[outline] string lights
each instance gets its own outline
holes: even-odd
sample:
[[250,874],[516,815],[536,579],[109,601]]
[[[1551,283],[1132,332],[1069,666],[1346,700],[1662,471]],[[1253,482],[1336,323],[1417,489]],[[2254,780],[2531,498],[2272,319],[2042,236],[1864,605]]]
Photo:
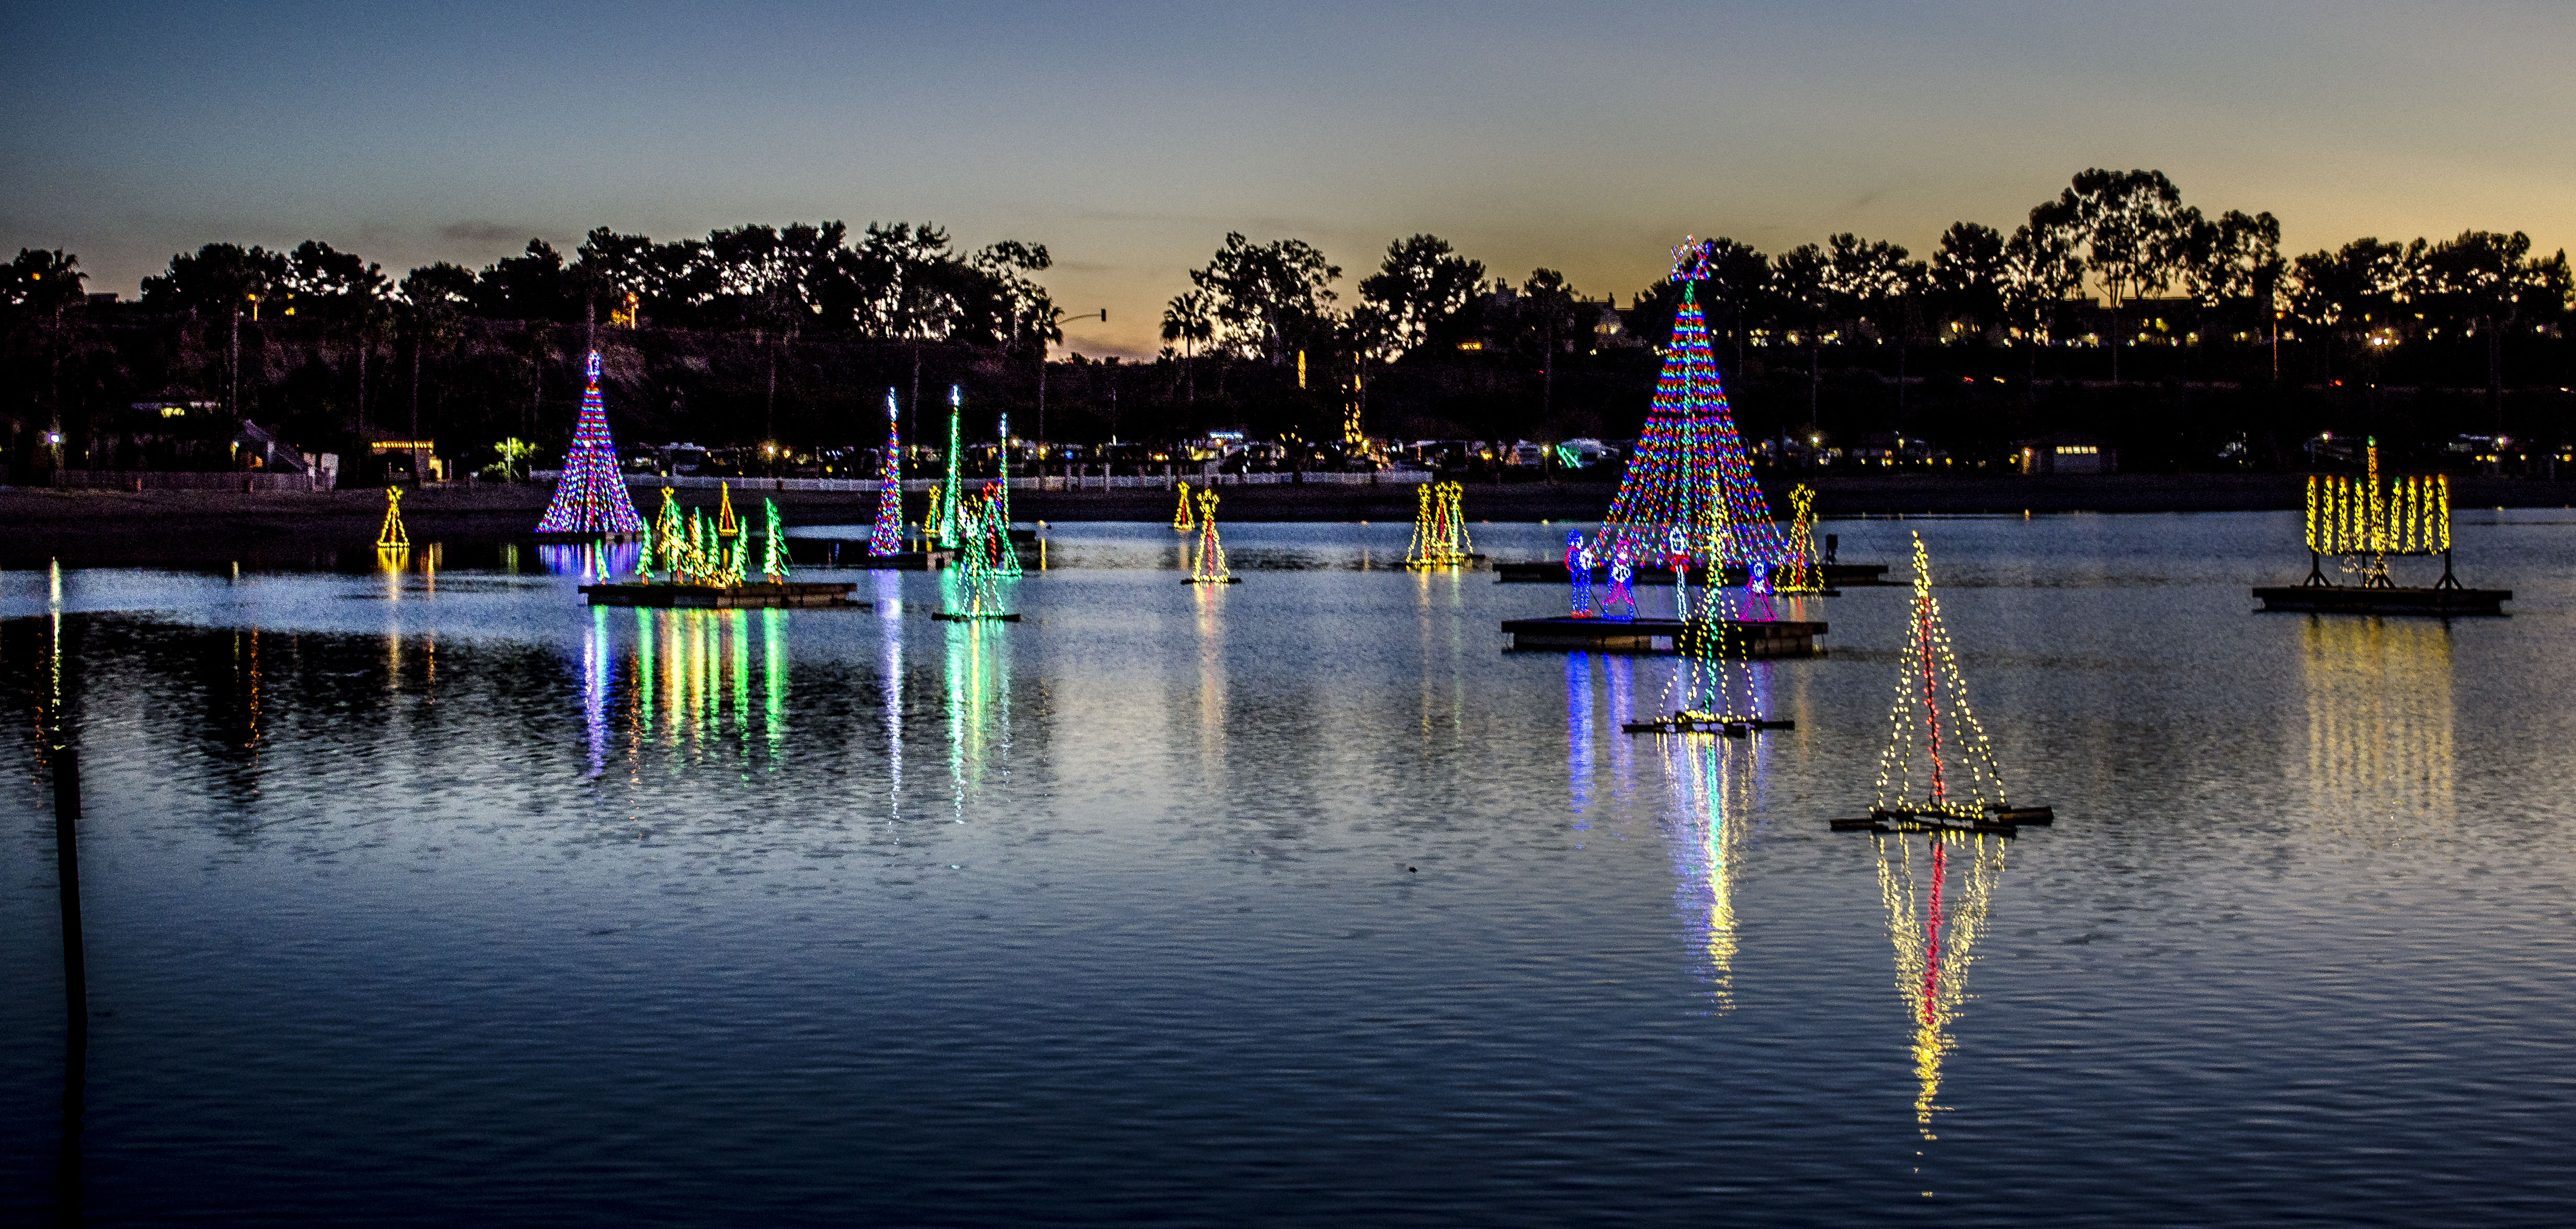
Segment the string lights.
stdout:
[[2347,475],[2309,475],[2306,485],[2306,541],[2312,553],[2312,567],[2306,585],[2329,585],[2320,567],[2322,556],[2338,556],[2343,573],[2359,573],[2366,588],[2394,588],[2387,566],[2388,556],[2445,556],[2445,572],[2437,587],[2458,588],[2449,568],[2451,506],[2446,474],[2381,477],[2375,437],[2367,441],[2366,475],[2359,480]]
[[399,512],[401,488],[397,486],[387,486],[386,491],[387,501],[386,512],[376,544],[380,548],[407,548],[409,544],[407,533]]
[[964,548],[970,552],[982,552],[993,574],[1002,578],[1018,578],[1025,573],[1011,540],[1007,508],[1007,479],[988,481],[980,496],[981,515],[970,531]]
[[[947,572],[948,609],[934,613],[934,618],[951,621],[1017,621],[1019,615],[1002,610],[998,574],[988,545],[996,510],[992,503],[988,494],[966,497],[956,509],[956,528],[966,548],[959,551],[956,562]],[[1001,529],[1007,544],[1007,526]]]
[[1184,481],[1178,484],[1178,501],[1171,527],[1177,532],[1189,532],[1195,528],[1190,484]]
[[[1915,1107],[1918,1130],[1925,1140],[1935,1139],[1934,1116],[1948,1108],[1938,1103],[1942,1063],[1957,1043],[1949,1030],[1965,1000],[1966,974],[2005,863],[2005,841],[1993,834],[1934,831],[1925,835],[1928,848],[1919,870],[1911,837],[1901,834],[1877,836],[1876,863],[1888,928],[1895,955],[1896,987],[1908,1011],[1917,1086]],[[1953,849],[1961,851],[1967,863],[1951,889]]]
[[1776,591],[1783,593],[1816,593],[1824,590],[1823,573],[1814,532],[1815,518],[1813,509],[1816,491],[1803,484],[1793,487],[1789,494],[1793,512],[1784,543],[1784,556],[1774,582]]
[[1473,549],[1463,519],[1463,484],[1452,481],[1417,487],[1418,504],[1417,521],[1405,564],[1409,568],[1421,569],[1467,565],[1473,560]]
[[1591,588],[1592,573],[1597,562],[1591,546],[1579,530],[1567,533],[1565,560],[1571,587],[1571,617],[1580,619],[1594,617]]
[[1616,543],[1638,544],[1651,553],[1673,528],[1681,528],[1691,561],[1718,574],[1730,566],[1772,565],[1785,557],[1785,546],[1756,481],[1731,414],[1696,297],[1696,284],[1707,277],[1712,245],[1687,239],[1676,250],[1672,278],[1684,285],[1684,294],[1646,425],[1603,526],[1603,535]]
[[1895,697],[1889,712],[1889,740],[1880,760],[1873,811],[1867,821],[1836,821],[1837,827],[1924,827],[2010,831],[2013,824],[2053,822],[2053,814],[2048,807],[2014,808],[2008,804],[1987,736],[1967,702],[1964,682],[1932,588],[1927,548],[1918,533],[1914,537],[1914,585],[1908,646],[1902,655]]
[[632,505],[609,431],[600,388],[601,362],[598,352],[591,351],[585,363],[586,385],[574,434],[553,499],[535,531],[542,534],[632,534],[642,528],[642,521]]
[[774,500],[765,500],[765,527],[763,557],[761,572],[770,583],[783,583],[791,573],[780,513]]
[[1715,734],[1741,738],[1765,729],[1795,729],[1794,721],[1766,718],[1761,675],[1751,658],[1751,644],[1738,625],[1744,612],[1716,585],[1706,585],[1695,601],[1687,583],[1688,562],[1675,561],[1675,603],[1684,623],[1675,641],[1681,658],[1665,700],[1673,705],[1670,716],[1623,724],[1626,733]]
[[1629,622],[1635,619],[1637,611],[1633,590],[1634,561],[1630,553],[1630,544],[1624,538],[1614,541],[1610,560],[1607,591],[1601,606],[1600,618],[1615,622]]
[[884,556],[902,553],[903,543],[901,451],[898,425],[896,389],[889,387],[886,394],[887,441],[880,480],[878,507],[870,542],[870,555]]
[[949,391],[950,413],[945,475],[939,499],[934,502],[932,512],[933,532],[941,548],[956,550],[963,539],[961,519],[962,487],[962,450],[961,395],[959,386],[953,383]]
[[719,538],[732,538],[740,534],[740,524],[730,504],[729,483],[720,483],[720,504],[715,520],[715,532]]
[[1196,492],[1199,537],[1191,574],[1186,583],[1203,584],[1225,584],[1240,583],[1240,578],[1233,575],[1228,567],[1219,534],[1215,511],[1218,500],[1218,493],[1212,487]]

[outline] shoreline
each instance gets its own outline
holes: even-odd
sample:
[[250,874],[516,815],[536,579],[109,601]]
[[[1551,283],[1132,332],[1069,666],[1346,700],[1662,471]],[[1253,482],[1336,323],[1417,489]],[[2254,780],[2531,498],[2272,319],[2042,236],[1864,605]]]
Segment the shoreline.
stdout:
[[[234,561],[273,565],[324,563],[344,551],[371,549],[385,509],[383,493],[372,488],[321,493],[127,492],[0,487],[0,568],[40,567],[54,559],[72,566],[200,566]],[[2153,514],[2298,510],[2304,497],[2300,474],[2019,477],[1860,476],[1814,479],[1820,520],[1912,515]],[[546,484],[473,484],[406,492],[403,515],[414,542],[474,547],[527,541],[552,492]],[[1277,485],[1221,488],[1220,516],[1228,522],[1410,522],[1416,510],[1414,486]],[[1464,505],[1470,522],[1597,521],[1616,492],[1610,483],[1467,483]],[[1013,511],[1020,522],[1163,522],[1172,515],[1173,494],[1150,488],[1075,492],[1013,492]],[[866,524],[874,519],[876,496],[865,493],[768,492],[738,489],[736,511],[755,516],[761,498],[775,499],[791,525]],[[2464,477],[2453,479],[2454,508],[2576,507],[2576,481]],[[1777,508],[1795,478],[1762,483]],[[690,491],[685,502],[712,504],[707,492]]]

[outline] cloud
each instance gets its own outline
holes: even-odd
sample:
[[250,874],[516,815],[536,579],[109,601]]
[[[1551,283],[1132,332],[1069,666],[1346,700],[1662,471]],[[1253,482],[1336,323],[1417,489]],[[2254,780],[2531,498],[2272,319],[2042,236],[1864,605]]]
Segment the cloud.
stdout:
[[504,242],[516,239],[524,233],[522,229],[489,221],[471,220],[442,226],[438,232],[441,238],[452,241],[484,243]]

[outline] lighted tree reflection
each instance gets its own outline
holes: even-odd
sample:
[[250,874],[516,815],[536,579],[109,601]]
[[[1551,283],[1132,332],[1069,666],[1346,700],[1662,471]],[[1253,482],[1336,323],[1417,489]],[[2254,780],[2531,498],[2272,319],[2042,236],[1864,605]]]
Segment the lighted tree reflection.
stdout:
[[1675,862],[1677,906],[1690,919],[1706,961],[1715,1012],[1723,1015],[1734,1006],[1733,968],[1739,946],[1734,894],[1748,827],[1756,805],[1763,742],[1695,734],[1658,737],[1667,762],[1667,774],[1678,803],[1666,829]]

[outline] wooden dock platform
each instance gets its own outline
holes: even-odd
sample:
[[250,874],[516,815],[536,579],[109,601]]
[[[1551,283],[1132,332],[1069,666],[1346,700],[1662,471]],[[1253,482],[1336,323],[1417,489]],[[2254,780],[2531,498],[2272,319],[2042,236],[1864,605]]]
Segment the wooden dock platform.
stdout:
[[2505,616],[2500,604],[2512,598],[2512,591],[2460,588],[2406,588],[2320,585],[2254,587],[2252,595],[2263,602],[2262,611],[2353,614],[2418,615],[2442,617]]
[[[1500,630],[1513,636],[1514,650],[1577,651],[1648,655],[1676,653],[1686,625],[1681,620],[1659,619],[1614,620],[1560,616],[1502,621]],[[1759,659],[1815,656],[1819,651],[1813,641],[1828,630],[1826,622],[1784,621],[1730,621],[1727,644],[1743,646],[1742,656]]]
[[[1569,584],[1569,570],[1562,561],[1506,562],[1492,565],[1499,583],[1526,583]],[[1821,567],[1822,578],[1829,592],[1847,586],[1865,587],[1899,584],[1885,579],[1888,564],[1828,564]],[[1670,568],[1638,566],[1633,571],[1631,584],[1643,586],[1670,586],[1674,580]],[[1730,568],[1723,584],[1741,586],[1748,577],[1743,568]],[[1593,584],[1607,584],[1609,569],[1606,564],[1595,566]],[[1706,580],[1706,573],[1694,573],[1694,583]]]
[[1873,808],[1867,817],[1830,819],[1828,827],[1833,831],[1861,831],[1877,833],[1940,831],[1990,833],[2009,837],[2016,835],[2021,826],[2053,826],[2053,808],[2048,806],[2006,807],[1989,806],[1979,816],[1967,817],[1937,811],[1882,808]]
[[592,606],[709,609],[837,607],[869,609],[872,604],[847,600],[856,585],[851,583],[786,582],[724,586],[677,584],[594,584],[579,587]]

